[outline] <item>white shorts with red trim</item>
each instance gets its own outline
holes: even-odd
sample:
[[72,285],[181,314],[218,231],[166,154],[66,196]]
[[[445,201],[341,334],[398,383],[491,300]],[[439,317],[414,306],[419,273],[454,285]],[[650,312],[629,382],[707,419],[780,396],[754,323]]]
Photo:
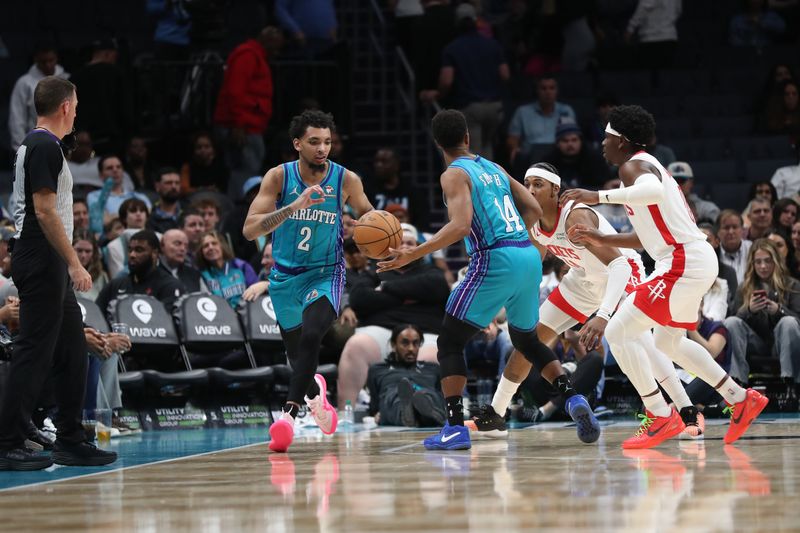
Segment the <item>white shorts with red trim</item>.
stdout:
[[718,274],[718,260],[711,245],[704,241],[694,241],[683,245],[677,244],[671,256],[657,262],[654,272],[641,284],[634,289],[634,305],[659,325],[685,329],[695,329],[702,299],[714,282]]

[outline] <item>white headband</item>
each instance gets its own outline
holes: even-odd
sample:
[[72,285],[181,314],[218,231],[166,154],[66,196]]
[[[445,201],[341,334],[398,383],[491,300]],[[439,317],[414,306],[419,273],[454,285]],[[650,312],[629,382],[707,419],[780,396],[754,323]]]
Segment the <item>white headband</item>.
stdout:
[[534,177],[538,177],[543,179],[556,185],[560,186],[561,180],[559,176],[545,169],[536,167],[531,167],[526,171],[525,178]]
[[619,137],[623,137],[623,135],[614,129],[609,122],[606,126],[605,131],[605,132]]

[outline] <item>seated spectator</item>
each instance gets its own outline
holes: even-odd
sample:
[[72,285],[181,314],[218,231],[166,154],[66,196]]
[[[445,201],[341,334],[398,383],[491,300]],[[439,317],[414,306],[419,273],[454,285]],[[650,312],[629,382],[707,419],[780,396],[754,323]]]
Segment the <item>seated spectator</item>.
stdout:
[[178,227],[181,214],[181,207],[179,202],[181,195],[181,187],[180,176],[174,168],[168,167],[164,167],[158,170],[154,186],[159,199],[155,204],[148,222],[148,227],[154,231],[162,233]]
[[[562,349],[558,351],[559,359],[563,362],[563,367],[577,393],[585,396],[593,405],[596,400],[595,390],[603,372],[603,356],[595,350],[588,352],[580,341],[576,330],[571,329],[564,332],[564,339],[570,344],[567,350],[562,342]],[[538,408],[520,421],[540,422],[548,420],[557,414],[562,415],[566,420],[568,416],[559,406],[559,396],[555,388],[537,372],[531,372],[529,376],[522,384],[520,391],[530,391]]]
[[[716,361],[726,372],[730,372],[731,362],[731,346],[729,342],[729,333],[722,320],[715,320],[706,316],[701,312],[698,319],[696,330],[687,330],[688,339],[695,341],[708,351]],[[685,387],[688,396],[693,404],[701,408],[705,406],[722,402],[722,398],[714,388],[695,376]]]
[[798,81],[791,65],[784,63],[776,63],[771,69],[765,81],[764,87],[754,107],[756,111],[763,112],[767,112],[782,107],[783,103],[784,84],[789,81]]
[[507,141],[510,161],[514,164],[518,154],[522,159],[519,165],[527,167],[532,156],[531,151],[534,144],[553,144],[556,140],[556,131],[558,123],[566,118],[576,122],[576,115],[571,106],[557,101],[558,93],[558,83],[552,75],[544,75],[537,82],[537,101],[518,107],[514,113],[509,126]]
[[744,234],[744,238],[752,241],[764,237],[774,229],[773,222],[773,217],[772,206],[766,199],[757,197],[750,202],[749,218],[750,224],[746,229]]
[[[128,294],[146,294],[152,296],[164,304],[168,312],[172,311],[175,302],[186,290],[182,283],[159,266],[159,241],[155,233],[150,230],[141,230],[130,237],[128,252],[128,273],[114,278],[101,291],[96,301],[101,310],[106,313],[110,313],[110,304],[121,295]],[[162,361],[138,361],[132,360],[129,369],[136,367],[153,368],[165,368],[173,366]]]
[[92,286],[90,290],[82,293],[76,293],[78,296],[95,301],[100,292],[109,283],[109,277],[104,268],[102,259],[103,259],[101,250],[97,242],[92,233],[84,229],[75,231],[73,239],[73,247],[81,264],[92,277]]
[[743,282],[747,264],[747,256],[753,242],[744,238],[744,233],[742,216],[735,210],[731,209],[724,209],[719,215],[716,227],[717,229],[717,235],[720,244],[719,253],[721,263],[731,267],[735,272],[738,286]]
[[468,341],[465,347],[464,352],[468,368],[473,371],[488,365],[494,369],[493,376],[500,376],[507,360],[513,348],[507,329],[502,329],[500,323],[505,321],[505,312],[501,311],[501,316],[495,317],[491,323]]
[[191,139],[191,158],[181,166],[181,189],[184,194],[189,194],[197,190],[208,189],[223,193],[227,193],[227,187],[230,177],[230,170],[225,163],[223,158],[218,155],[211,136],[205,132],[198,132]]
[[778,198],[791,198],[800,204],[800,143],[796,143],[795,147],[798,160],[798,164],[778,168],[773,175],[770,181],[776,190]]
[[161,247],[160,266],[171,275],[180,281],[189,293],[198,292],[210,292],[203,281],[200,271],[193,267],[187,260],[187,255],[189,243],[186,234],[182,231],[178,229],[170,229],[165,232],[161,239]]
[[[791,241],[792,247],[794,251],[795,260],[795,264],[800,265],[800,220],[792,226]],[[800,277],[796,278],[800,280]]]
[[73,224],[74,230],[89,230],[89,222],[88,205],[85,199],[79,197],[73,199]]
[[262,176],[252,176],[245,181],[241,190],[242,199],[236,203],[232,211],[228,213],[224,221],[222,231],[226,236],[228,241],[231,245],[236,256],[249,259],[257,256],[268,241],[266,235],[250,241],[244,238],[242,230],[247,214],[250,205],[257,194],[262,180]]
[[375,209],[384,210],[391,204],[397,204],[406,209],[411,219],[415,225],[420,225],[418,219],[422,218],[423,212],[417,213],[417,206],[422,205],[418,201],[409,181],[401,178],[400,171],[400,162],[395,150],[388,147],[378,148],[373,158],[373,173],[364,182],[365,193]]
[[193,266],[197,266],[197,259],[200,246],[200,242],[201,238],[204,233],[205,223],[200,213],[194,209],[188,208],[183,210],[179,219],[179,224],[180,228],[187,236],[189,243],[187,254],[189,261]]
[[774,205],[772,211],[772,216],[774,231],[784,237],[787,241],[790,239],[792,227],[798,218],[798,211],[800,207],[792,198],[780,198]]
[[[0,288],[9,283],[13,285],[13,280],[11,279],[10,264],[10,255],[8,251],[10,241],[14,236],[16,232],[15,228],[11,226],[0,226]],[[6,294],[0,300],[4,302]]]
[[619,100],[612,93],[601,93],[595,100],[595,113],[591,120],[585,124],[583,129],[584,135],[584,142],[588,143],[590,147],[597,151],[602,150],[602,143],[605,138],[605,129],[608,122],[608,115],[611,110],[619,104]]
[[748,383],[750,370],[748,356],[771,353],[779,358],[782,377],[795,384],[800,383],[800,325],[797,320],[800,315],[800,282],[790,277],[774,244],[769,239],[760,239],[753,244],[748,255],[747,271],[736,297],[736,315],[725,319],[725,326],[728,330],[732,353],[730,375],[742,383]]
[[766,111],[762,119],[763,126],[763,130],[772,134],[788,134],[796,139],[798,134],[800,134],[800,99],[798,93],[798,83],[794,81],[789,81],[784,83],[782,105]]
[[[389,340],[392,328],[399,323],[415,322],[425,334],[419,356],[420,360],[437,362],[437,348],[436,343],[444,315],[444,309],[450,290],[442,271],[420,259],[397,270],[372,275],[370,281],[356,285],[350,290],[349,303],[357,318],[359,326],[344,347],[339,365],[338,384],[339,405],[344,405],[346,399],[355,402],[359,390],[365,385],[369,365],[384,360],[390,351]],[[413,234],[404,231],[401,248],[406,249],[416,246],[416,240]]]
[[122,407],[122,393],[119,381],[119,354],[131,350],[130,338],[126,335],[111,332],[105,334],[86,326],[84,330],[89,354],[89,360],[84,409],[93,411],[95,408],[112,409],[111,428],[118,431],[120,435],[131,434],[134,430],[119,418],[119,412]]
[[268,242],[262,253],[261,262],[261,268],[258,274],[258,280],[247,288],[243,294],[244,301],[253,301],[263,294],[268,293],[269,289],[269,277],[271,270],[275,263],[274,258],[272,254],[273,246],[272,242]]
[[159,168],[149,157],[149,151],[145,139],[138,136],[134,136],[129,141],[127,145],[124,164],[125,171],[130,175],[135,189],[140,191],[145,190],[154,190],[156,179],[158,178]]
[[766,0],[745,0],[745,11],[732,17],[729,27],[729,41],[732,46],[747,46],[761,48],[775,43],[785,30],[786,24],[782,17],[768,8]]
[[122,223],[118,217],[113,217],[108,223],[104,224],[102,234],[98,242],[103,247],[121,235],[125,229]]
[[103,156],[98,163],[98,168],[103,184],[103,188],[89,193],[87,197],[87,202],[89,206],[91,229],[99,234],[103,224],[107,223],[112,218],[117,215],[121,204],[126,200],[132,198],[137,198],[144,202],[149,212],[151,205],[149,198],[141,193],[135,192],[125,184],[123,169],[121,161],[117,156]]
[[112,279],[127,269],[128,247],[128,242],[132,235],[145,228],[147,224],[148,214],[148,207],[144,202],[137,198],[130,198],[122,203],[119,209],[119,218],[123,225],[124,229],[122,233],[116,238],[108,243],[104,251],[107,268]]
[[246,261],[234,257],[232,250],[225,239],[216,231],[203,233],[200,243],[200,249],[196,258],[196,263],[206,285],[212,294],[223,297],[235,309],[246,289],[258,280],[253,268]]
[[375,416],[377,424],[412,427],[438,427],[445,423],[444,398],[440,389],[440,373],[438,364],[416,360],[424,334],[419,327],[408,324],[401,324],[393,328],[389,338],[391,349],[385,361],[373,364],[369,367],[367,382],[370,395],[369,415]]
[[[701,231],[705,234],[708,242],[714,249],[718,257],[718,275],[717,280],[709,292],[711,296],[707,298],[703,297],[702,310],[703,315],[721,321],[730,314],[734,312],[733,307],[735,296],[738,286],[736,272],[733,268],[722,262],[720,252],[720,242],[715,231],[715,226],[707,222],[703,222],[697,225]],[[718,298],[722,293],[726,294],[725,308],[723,310],[718,303]]]
[[742,212],[743,223],[745,228],[749,228],[750,224],[749,215],[752,201],[759,197],[765,199],[769,202],[770,208],[778,200],[777,191],[770,181],[757,181],[751,186],[748,197],[748,204]]
[[701,198],[692,191],[694,183],[693,171],[690,165],[685,162],[676,161],[668,165],[667,170],[677,182],[681,189],[685,198],[694,204],[698,217],[696,222],[715,222],[719,216],[720,208],[712,202]]
[[790,239],[785,238],[781,233],[775,232],[771,232],[766,238],[774,244],[783,263],[787,270],[788,275],[796,279],[800,278],[798,275],[798,267],[794,247]]
[[654,136],[650,142],[646,147],[646,151],[655,157],[662,165],[666,166],[676,162],[677,158],[672,148],[659,142],[657,136]]
[[342,215],[342,224],[343,240],[352,239],[356,223],[356,220],[353,215],[352,212],[343,210]]
[[218,230],[219,228],[221,217],[220,206],[213,198],[204,198],[192,203],[191,207],[198,211],[204,219],[204,231],[207,232]]
[[103,184],[98,169],[99,158],[95,154],[92,139],[88,131],[77,131],[75,135],[76,141],[76,147],[68,155],[68,166],[73,177],[73,187],[75,192],[86,193],[101,188]]
[[565,188],[583,187],[593,189],[599,189],[610,177],[609,169],[602,156],[584,143],[580,129],[574,121],[565,119],[557,126],[556,135],[556,145],[552,150],[542,157],[542,161],[547,162],[555,166],[558,170]]

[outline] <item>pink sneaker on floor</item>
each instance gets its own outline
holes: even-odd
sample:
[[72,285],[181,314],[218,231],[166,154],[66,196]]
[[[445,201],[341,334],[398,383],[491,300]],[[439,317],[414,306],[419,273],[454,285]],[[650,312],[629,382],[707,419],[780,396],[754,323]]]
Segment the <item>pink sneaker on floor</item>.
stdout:
[[293,440],[293,432],[294,419],[288,412],[283,412],[279,418],[270,426],[269,431],[271,439],[269,446],[270,450],[281,453],[287,451]]
[[319,388],[319,394],[312,399],[305,397],[306,402],[316,423],[323,433],[329,435],[334,433],[336,429],[338,421],[337,411],[330,405],[327,399],[327,385],[323,376],[319,374],[315,374],[314,378]]

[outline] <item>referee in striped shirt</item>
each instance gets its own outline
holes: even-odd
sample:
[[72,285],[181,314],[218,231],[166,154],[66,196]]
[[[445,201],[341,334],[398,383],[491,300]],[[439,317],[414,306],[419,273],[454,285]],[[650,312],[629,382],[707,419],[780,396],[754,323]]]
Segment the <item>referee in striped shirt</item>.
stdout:
[[[81,314],[73,290],[86,291],[92,286],[91,276],[81,265],[71,245],[73,228],[72,207],[72,177],[63,153],[62,139],[72,131],[78,102],[75,86],[67,80],[51,76],[40,80],[33,92],[38,124],[26,137],[16,153],[13,192],[16,233],[10,244],[12,278],[19,291],[20,305],[20,327],[0,408],[0,470],[39,470],[55,463],[70,466],[94,466],[108,464],[116,460],[116,454],[98,449],[87,441],[81,422],[81,416],[87,376],[87,349]],[[37,455],[24,447],[25,429],[50,371],[57,407],[54,420],[57,436],[51,457]]]

